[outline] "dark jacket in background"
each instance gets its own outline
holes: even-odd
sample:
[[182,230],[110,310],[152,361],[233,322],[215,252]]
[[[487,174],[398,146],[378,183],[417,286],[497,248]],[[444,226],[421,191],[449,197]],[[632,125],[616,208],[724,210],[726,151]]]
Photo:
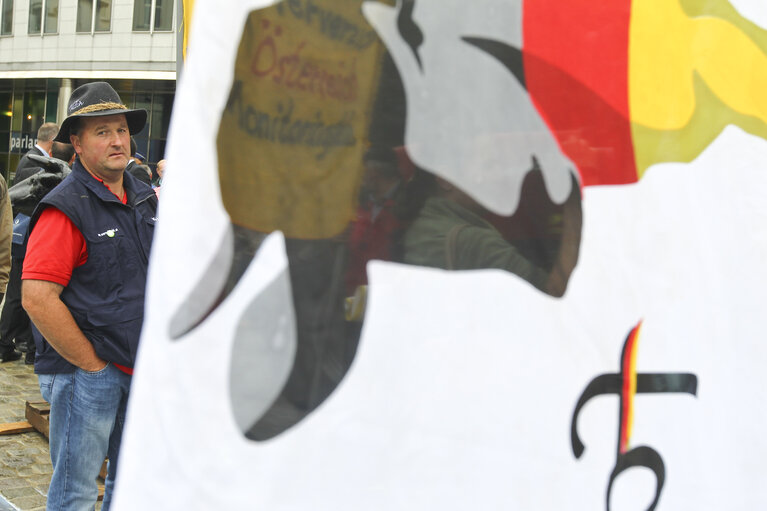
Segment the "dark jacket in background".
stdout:
[[27,157],[31,154],[41,156],[46,156],[39,148],[34,147],[24,155],[20,160],[17,166],[15,175],[10,186],[12,186],[20,182],[34,174],[40,169],[40,165],[36,162]]
[[151,186],[151,179],[150,175],[146,171],[147,166],[138,164],[133,160],[131,160],[126,167],[125,172],[130,174],[143,183]]

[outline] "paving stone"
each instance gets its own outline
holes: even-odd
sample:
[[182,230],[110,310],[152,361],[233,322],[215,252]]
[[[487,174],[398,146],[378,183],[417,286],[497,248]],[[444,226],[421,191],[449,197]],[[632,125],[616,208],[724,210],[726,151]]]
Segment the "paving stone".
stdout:
[[20,449],[8,450],[8,454],[16,456],[38,454],[42,451],[38,448],[29,446],[29,447],[26,446]]
[[38,494],[13,499],[9,499],[11,503],[20,509],[28,509],[45,505],[46,501],[46,497]]
[[[47,496],[50,484],[47,482],[45,484],[35,485],[33,485],[33,487],[36,491],[42,495]],[[50,481],[50,477],[48,477],[48,481]]]
[[29,486],[28,482],[24,479],[19,477],[10,477],[6,478],[0,479],[0,490],[15,489],[24,487]]
[[38,496],[41,494],[32,487],[26,487],[5,490],[3,493],[6,498],[11,500],[20,497],[34,496]]
[[50,482],[50,476],[42,475],[35,475],[26,478],[30,483],[36,487],[43,485],[48,485]]
[[39,472],[35,470],[33,466],[31,465],[25,465],[27,466],[20,467],[17,471],[18,476],[24,478],[32,475],[36,475],[40,473]]
[[[9,435],[0,435],[0,511],[10,510],[21,511],[44,510],[46,498],[52,470],[47,439],[38,432]],[[36,377],[31,366],[27,366],[21,361],[0,364],[0,423],[20,422],[25,420],[25,402],[30,401],[42,401]]]
[[46,475],[50,477],[52,473],[52,467],[49,461],[47,464],[35,464],[31,465],[32,473],[29,475]]
[[6,457],[0,461],[6,466],[12,469],[16,469],[17,471],[32,464],[33,462],[32,458],[28,457]]
[[39,455],[33,456],[33,466],[47,467],[47,469],[52,471],[52,467],[50,457],[48,452]]

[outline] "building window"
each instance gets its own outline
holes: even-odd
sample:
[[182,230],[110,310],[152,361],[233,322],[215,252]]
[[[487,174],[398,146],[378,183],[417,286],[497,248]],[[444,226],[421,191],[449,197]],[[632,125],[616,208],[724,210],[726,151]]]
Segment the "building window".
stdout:
[[134,0],[133,27],[133,31],[171,31],[172,29],[174,2],[173,0]]
[[2,9],[0,12],[0,35],[12,35],[13,15],[13,0],[2,0]]
[[59,79],[0,79],[0,172],[9,183],[13,177],[19,161],[23,154],[33,147],[37,130],[43,122],[55,122],[58,103]]
[[10,147],[9,143],[11,136],[11,122],[13,106],[12,95],[12,91],[0,91],[0,172],[8,181],[10,166]]
[[111,0],[78,0],[76,31],[82,33],[106,32],[110,31],[111,25]]
[[58,33],[58,0],[30,0],[28,31],[29,34],[40,34],[42,30],[45,33]]

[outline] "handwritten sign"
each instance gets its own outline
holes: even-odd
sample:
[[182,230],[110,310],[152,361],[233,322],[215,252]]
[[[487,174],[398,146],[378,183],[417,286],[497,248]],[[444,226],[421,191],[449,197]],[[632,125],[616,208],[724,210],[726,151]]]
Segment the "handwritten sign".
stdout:
[[382,48],[374,31],[362,16],[358,1],[324,2],[306,0],[293,0],[249,13],[237,54],[233,83],[219,129],[217,142],[222,199],[233,223],[256,231],[267,232],[282,230],[288,238],[319,239],[335,236],[344,230],[354,215],[357,195],[363,169],[362,156],[367,147],[370,113],[377,90]]

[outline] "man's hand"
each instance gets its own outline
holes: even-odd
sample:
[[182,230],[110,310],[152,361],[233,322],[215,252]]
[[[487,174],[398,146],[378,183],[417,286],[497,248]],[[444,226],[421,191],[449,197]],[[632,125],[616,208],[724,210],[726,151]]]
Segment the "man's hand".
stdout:
[[85,371],[90,372],[97,372],[103,370],[109,363],[101,359],[96,356],[92,365],[90,364],[77,366]]
[[581,240],[582,222],[582,212],[580,192],[575,176],[572,176],[573,184],[572,192],[563,209],[563,230],[558,255],[551,272],[547,286],[547,292],[553,296],[560,297],[564,295],[571,275],[578,261]]
[[61,300],[60,295],[64,287],[56,283],[38,280],[22,280],[22,305],[37,328],[56,351],[69,362],[86,371],[92,372],[101,371],[108,363],[97,355],[91,343],[84,335],[77,325],[69,310]]

